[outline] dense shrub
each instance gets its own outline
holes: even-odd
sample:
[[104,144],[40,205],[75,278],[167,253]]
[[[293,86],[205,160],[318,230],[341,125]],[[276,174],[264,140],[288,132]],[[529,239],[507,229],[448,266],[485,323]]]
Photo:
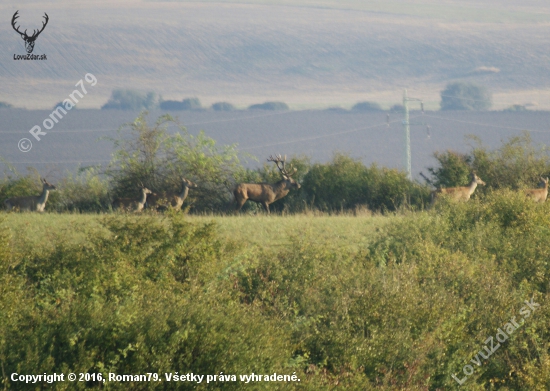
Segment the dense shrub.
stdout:
[[[114,372],[119,374],[180,372],[241,374],[298,372],[300,388],[314,390],[341,388],[379,391],[456,389],[458,385],[451,375],[464,378],[462,367],[473,364],[474,372],[461,387],[465,389],[545,390],[550,381],[548,351],[550,311],[550,265],[550,205],[533,203],[516,191],[498,190],[465,204],[439,202],[430,212],[408,213],[384,221],[369,240],[348,248],[306,230],[272,231],[277,222],[273,218],[234,222],[255,225],[255,229],[279,233],[258,249],[237,234],[221,240],[214,225],[190,223],[185,216],[173,212],[163,216],[98,216],[99,225],[70,225],[85,236],[82,241],[69,240],[61,234],[44,232],[45,241],[38,246],[34,237],[16,235],[1,221],[0,244],[0,359],[5,373]],[[520,326],[487,360],[480,357],[487,343],[513,316]],[[167,383],[131,383],[131,389],[167,389]],[[540,305],[529,317],[519,311],[531,300]],[[233,382],[215,385],[227,389],[243,389],[243,383]],[[258,383],[245,386],[252,389],[269,389],[274,384]],[[110,383],[109,389],[128,389],[129,383]],[[191,389],[197,385],[181,381],[176,388]],[[25,389],[23,384],[4,383],[14,389]],[[57,389],[69,389],[67,383],[57,383]],[[98,384],[77,384],[82,388]]]
[[[4,373],[104,373],[133,374],[151,372],[160,374],[163,382],[134,382],[130,387],[135,390],[166,389],[164,373],[218,374],[222,371],[227,374],[288,372],[286,365],[290,358],[288,337],[271,319],[259,316],[258,310],[242,306],[230,297],[231,284],[222,271],[226,261],[221,254],[231,254],[217,239],[212,225],[192,225],[176,215],[166,219],[118,217],[103,219],[102,230],[87,231],[87,241],[84,245],[64,243],[61,238],[52,251],[33,252],[30,246],[26,253],[15,255],[3,251],[5,240],[0,240],[0,307],[2,318],[0,325],[0,358]],[[103,384],[89,382],[71,384],[57,383],[56,389],[102,388]],[[9,382],[5,377],[4,386],[24,390],[25,384]],[[178,383],[177,389],[195,389],[195,382]],[[128,383],[109,383],[111,389],[128,389]],[[225,383],[225,389],[240,389],[241,382]]]
[[55,185],[58,189],[55,194],[52,194],[51,204],[51,208],[60,211],[91,212],[100,212],[108,210],[110,207],[111,201],[109,184],[105,178],[101,176],[99,170],[94,168],[89,168],[79,172],[78,174],[73,174],[69,173],[60,181]]
[[13,108],[13,105],[10,104],[5,102],[0,102],[0,109],[11,108]]
[[483,188],[479,189],[481,192],[504,188],[515,189],[536,187],[540,180],[540,176],[546,177],[550,175],[550,157],[546,146],[534,146],[529,135],[526,133],[521,136],[512,137],[499,148],[495,150],[488,150],[478,139],[474,138],[477,143],[470,153],[464,154],[448,151],[444,153],[438,153],[434,155],[440,165],[428,169],[432,177],[428,178],[428,182],[436,187],[463,186],[469,182],[469,172],[474,171],[488,184]]
[[337,154],[329,164],[315,164],[305,176],[303,182],[303,187],[308,205],[324,210],[345,210],[354,209],[360,206],[366,206],[370,209],[376,211],[395,210],[402,206],[407,205],[417,208],[421,208],[428,198],[428,189],[408,180],[405,173],[390,169],[380,168],[375,165],[367,167],[361,162],[341,154]]

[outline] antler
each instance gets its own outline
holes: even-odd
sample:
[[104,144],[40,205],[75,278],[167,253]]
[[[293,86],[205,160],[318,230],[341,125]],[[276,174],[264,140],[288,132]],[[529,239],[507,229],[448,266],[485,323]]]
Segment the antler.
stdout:
[[[290,177],[297,172],[297,168],[294,167],[291,171],[293,172],[288,172],[285,167],[286,159],[286,155],[285,155],[283,160],[282,155],[278,154],[275,159],[271,154],[268,160],[266,161],[270,161],[275,162],[279,170],[283,176]],[[282,166],[279,165],[279,163],[282,163]]]
[[14,15],[13,15],[11,23],[14,30],[19,33],[19,34],[23,36],[23,35],[28,36],[26,35],[26,31],[25,29],[25,33],[20,32],[16,25],[16,19],[19,18],[18,11],[19,13],[18,9]]
[[33,30],[33,34],[30,38],[27,34],[27,30],[26,28],[25,32],[21,32],[16,25],[16,20],[20,17],[18,14],[19,11],[15,11],[17,12],[13,15],[11,23],[14,30],[20,34],[20,35],[25,37],[29,39],[36,39],[38,36],[44,29],[48,23],[49,19],[49,17],[46,12],[45,15],[43,17],[45,20],[41,29],[37,30]]
[[37,30],[33,30],[33,36],[30,38],[36,38],[44,29],[48,23],[49,19],[47,13],[43,13],[46,15],[42,17],[45,19],[45,22],[43,22],[43,26],[42,27],[39,31],[35,32]]

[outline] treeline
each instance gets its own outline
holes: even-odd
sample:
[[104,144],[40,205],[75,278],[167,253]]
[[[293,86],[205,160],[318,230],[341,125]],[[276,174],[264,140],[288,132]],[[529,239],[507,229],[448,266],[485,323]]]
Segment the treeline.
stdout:
[[[110,210],[112,201],[118,197],[137,198],[142,185],[155,192],[174,192],[180,189],[182,177],[192,180],[199,188],[191,190],[184,206],[192,213],[223,213],[232,211],[234,207],[232,191],[238,183],[275,183],[282,178],[276,166],[267,162],[259,169],[246,169],[241,161],[252,157],[239,155],[237,145],[219,146],[202,132],[195,136],[188,133],[185,127],[179,125],[168,115],[161,116],[153,126],[147,123],[147,113],[143,112],[135,121],[121,127],[117,138],[113,138],[114,150],[113,159],[108,166],[83,168],[77,173],[69,173],[60,179],[47,178],[55,183],[58,190],[51,193],[45,210],[54,211],[102,212]],[[431,202],[430,193],[435,188],[468,185],[472,170],[488,184],[477,190],[476,195],[504,188],[515,190],[536,187],[540,177],[550,174],[550,160],[545,147],[534,146],[526,134],[511,139],[494,151],[488,150],[479,141],[470,153],[463,154],[451,151],[436,153],[437,166],[428,168],[424,183],[408,180],[404,172],[375,165],[366,166],[360,161],[343,154],[336,154],[329,163],[311,163],[309,157],[299,156],[291,157],[288,163],[298,170],[294,177],[301,185],[300,189],[291,191],[288,195],[271,205],[272,211],[283,213],[297,213],[309,210],[328,212],[349,212],[365,209],[376,212],[390,212],[402,209],[422,210]],[[40,173],[34,171],[22,176],[13,170],[0,181],[0,201],[14,196],[40,195]],[[260,206],[249,201],[245,204],[244,211],[255,212],[260,210]],[[179,131],[172,133],[167,132],[168,125],[178,125]]]
[[[224,101],[216,102],[209,106],[203,106],[198,97],[186,98],[179,100],[164,100],[162,96],[152,91],[142,92],[130,89],[114,89],[109,100],[100,109],[131,110],[135,111],[144,110],[153,110],[157,109],[171,111],[195,110],[232,111],[239,110],[236,106],[229,102]],[[467,82],[451,82],[440,93],[440,110],[453,110],[482,111],[489,110],[492,106],[492,94],[486,87]],[[247,107],[246,110],[290,110],[289,106],[285,102],[275,101],[268,101],[263,103],[253,104]],[[358,102],[351,108],[350,112],[371,112],[386,111],[379,103],[367,101]],[[526,111],[535,104],[514,104],[503,111]],[[396,103],[389,108],[388,112],[401,112],[405,109],[402,104]],[[347,112],[349,111],[341,107],[331,107],[326,110]],[[4,102],[0,102],[0,108],[14,108],[11,104]],[[63,103],[59,102],[53,107],[55,108]]]

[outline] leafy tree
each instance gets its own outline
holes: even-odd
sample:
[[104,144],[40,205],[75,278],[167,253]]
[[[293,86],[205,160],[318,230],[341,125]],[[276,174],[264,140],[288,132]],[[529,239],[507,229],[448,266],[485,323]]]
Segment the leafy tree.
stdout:
[[182,100],[183,106],[183,110],[198,110],[202,108],[202,107],[201,103],[199,99],[195,97],[196,98],[187,98]]
[[215,111],[232,111],[236,110],[235,106],[230,103],[226,102],[218,102],[213,104],[212,105],[212,109]]
[[[112,179],[114,196],[135,196],[138,184],[142,184],[152,190],[158,192],[179,190],[181,186],[181,176],[196,182],[199,188],[190,192],[187,203],[193,203],[195,210],[208,211],[225,209],[230,198],[231,190],[235,182],[244,170],[240,164],[235,145],[218,147],[215,141],[201,132],[195,136],[188,133],[187,129],[179,124],[169,115],[160,116],[154,125],[150,126],[147,121],[147,112],[142,112],[133,122],[123,125],[119,130],[120,138],[112,139],[115,151],[113,159],[106,173]],[[166,127],[175,124],[180,130],[174,134],[167,134]],[[124,131],[130,131],[129,135]]]
[[472,165],[473,157],[470,155],[448,150],[448,151],[442,153],[438,152],[434,152],[434,156],[438,163],[438,167],[427,168],[433,179],[427,179],[428,183],[437,188],[446,187],[464,186],[469,182],[471,172],[473,169]]
[[256,104],[249,106],[248,110],[254,110],[258,109],[265,110],[289,110],[289,108],[287,104],[283,102],[267,102],[260,104]]
[[137,110],[141,110],[146,109],[146,110],[155,109],[158,107],[158,100],[154,92],[143,93],[128,89],[117,89],[112,91],[111,97],[108,102],[101,107],[101,109]]
[[488,110],[492,105],[492,95],[486,88],[471,83],[461,82],[448,83],[445,89],[441,93],[441,110]]
[[0,100],[0,109],[7,108],[12,108],[14,107],[10,104],[5,102],[1,102]]
[[351,110],[355,112],[365,112],[378,111],[382,111],[382,108],[378,103],[365,101],[366,102],[359,102],[354,105]]

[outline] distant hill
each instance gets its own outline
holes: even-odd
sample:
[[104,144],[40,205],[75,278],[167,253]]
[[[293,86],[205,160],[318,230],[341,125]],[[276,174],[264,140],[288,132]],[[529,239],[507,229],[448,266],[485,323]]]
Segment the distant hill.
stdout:
[[[101,107],[115,88],[128,88],[159,93],[166,99],[180,100],[187,97],[199,97],[205,105],[224,100],[241,108],[267,101],[283,101],[293,108],[343,106],[348,108],[359,101],[374,101],[386,108],[400,102],[403,87],[407,87],[426,101],[429,108],[436,109],[439,101],[438,93],[448,81],[465,80],[485,85],[495,92],[495,106],[500,109],[515,104],[534,103],[540,108],[550,108],[548,57],[550,50],[550,3],[541,1],[441,1],[433,0],[405,1],[334,0],[201,1],[146,2],[122,1],[88,3],[65,0],[23,3],[10,0],[0,6],[4,21],[0,25],[0,101],[31,109],[51,107],[72,92],[75,83],[90,71],[98,78],[98,84],[81,102],[82,107]],[[11,28],[9,18],[16,10],[20,11],[20,24],[29,29],[40,26],[43,11],[50,16],[49,24],[36,42],[35,53],[47,53],[48,61],[14,61],[13,53],[24,54],[23,40]]]

